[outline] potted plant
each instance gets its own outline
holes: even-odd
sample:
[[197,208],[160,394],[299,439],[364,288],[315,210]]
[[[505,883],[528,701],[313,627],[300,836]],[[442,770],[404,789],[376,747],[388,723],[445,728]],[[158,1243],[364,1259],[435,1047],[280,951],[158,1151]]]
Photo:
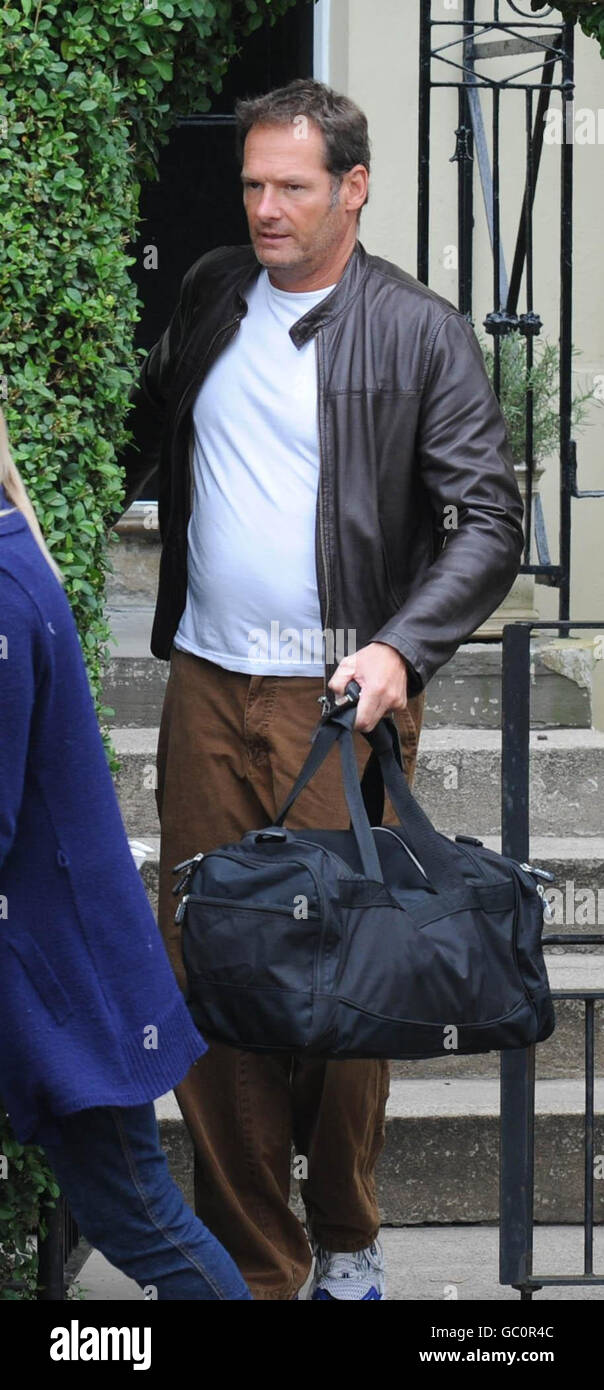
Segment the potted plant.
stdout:
[[[558,452],[560,428],[559,401],[559,379],[560,361],[558,344],[535,338],[533,363],[528,374],[526,363],[526,339],[513,333],[501,338],[500,357],[500,406],[505,421],[517,479],[523,500],[526,504],[529,471],[526,460],[526,418],[527,390],[532,390],[533,406],[532,526],[534,524],[534,508],[546,459]],[[520,573],[500,606],[477,631],[476,636],[500,637],[503,623],[520,619],[538,618],[539,614],[535,606],[535,576]],[[586,391],[576,390],[572,396],[571,422],[575,430],[582,428],[588,414],[588,403],[596,399],[592,387]],[[490,382],[494,384],[494,351],[491,339],[487,340],[478,332],[478,336]],[[573,355],[579,355],[579,349],[573,349]]]

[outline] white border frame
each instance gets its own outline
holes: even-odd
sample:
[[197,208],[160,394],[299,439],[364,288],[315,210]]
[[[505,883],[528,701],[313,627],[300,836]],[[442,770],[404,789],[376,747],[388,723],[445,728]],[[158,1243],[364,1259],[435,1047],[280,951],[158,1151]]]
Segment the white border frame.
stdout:
[[313,43],[313,78],[330,85],[330,36],[331,0],[317,0],[314,6]]

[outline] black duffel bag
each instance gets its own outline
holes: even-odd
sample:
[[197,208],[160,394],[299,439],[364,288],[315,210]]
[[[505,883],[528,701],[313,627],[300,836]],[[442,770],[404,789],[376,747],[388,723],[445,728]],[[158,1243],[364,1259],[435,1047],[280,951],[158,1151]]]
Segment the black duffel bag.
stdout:
[[[360,785],[352,737],[357,687],[346,703],[327,712],[318,726],[305,764],[273,826],[245,834],[242,840],[188,860],[173,871],[186,871],[173,892],[187,890],[176,913],[183,926],[183,954],[189,986],[188,1005],[201,1034],[250,1051],[277,1051],[328,1058],[422,1058],[524,1047],[547,1038],[555,1027],[555,1018],[542,949],[544,891],[527,869],[464,835],[453,841],[436,831],[412,794],[401,769],[397,730],[389,718],[365,735],[374,750],[369,764],[380,769],[381,804],[385,784],[400,824],[370,827],[363,793],[372,781],[367,774]],[[339,748],[351,829],[290,831],[282,825],[292,805],[336,742]]]

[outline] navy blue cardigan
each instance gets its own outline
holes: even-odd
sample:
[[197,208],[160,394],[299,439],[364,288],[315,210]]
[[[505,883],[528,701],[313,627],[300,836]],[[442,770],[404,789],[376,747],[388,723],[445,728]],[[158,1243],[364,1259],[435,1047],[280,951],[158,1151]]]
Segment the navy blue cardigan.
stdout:
[[[55,1129],[52,1117],[95,1106],[135,1106],[169,1091],[207,1049],[191,1019],[171,967],[140,876],[133,861],[98,726],[74,619],[64,592],[41,553],[20,510],[0,517],[0,1096],[19,1140],[40,1142]],[[0,486],[0,510],[11,504]]]

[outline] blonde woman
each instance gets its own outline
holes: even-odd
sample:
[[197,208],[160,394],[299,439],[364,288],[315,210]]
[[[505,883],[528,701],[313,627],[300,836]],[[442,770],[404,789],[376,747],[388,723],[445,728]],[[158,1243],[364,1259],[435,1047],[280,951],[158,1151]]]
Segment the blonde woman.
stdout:
[[177,1300],[250,1299],[251,1295],[229,1255],[187,1206],[169,1173],[159,1142],[153,1099],[171,1089],[207,1049],[193,1024],[173,974],[128,843],[100,735],[73,616],[62,587],[61,576],[46,547],[25,488],[10,455],[4,419],[0,411],[0,1093],[19,1141],[41,1143],[84,1236],[142,1287],[155,1286],[158,1298]]

